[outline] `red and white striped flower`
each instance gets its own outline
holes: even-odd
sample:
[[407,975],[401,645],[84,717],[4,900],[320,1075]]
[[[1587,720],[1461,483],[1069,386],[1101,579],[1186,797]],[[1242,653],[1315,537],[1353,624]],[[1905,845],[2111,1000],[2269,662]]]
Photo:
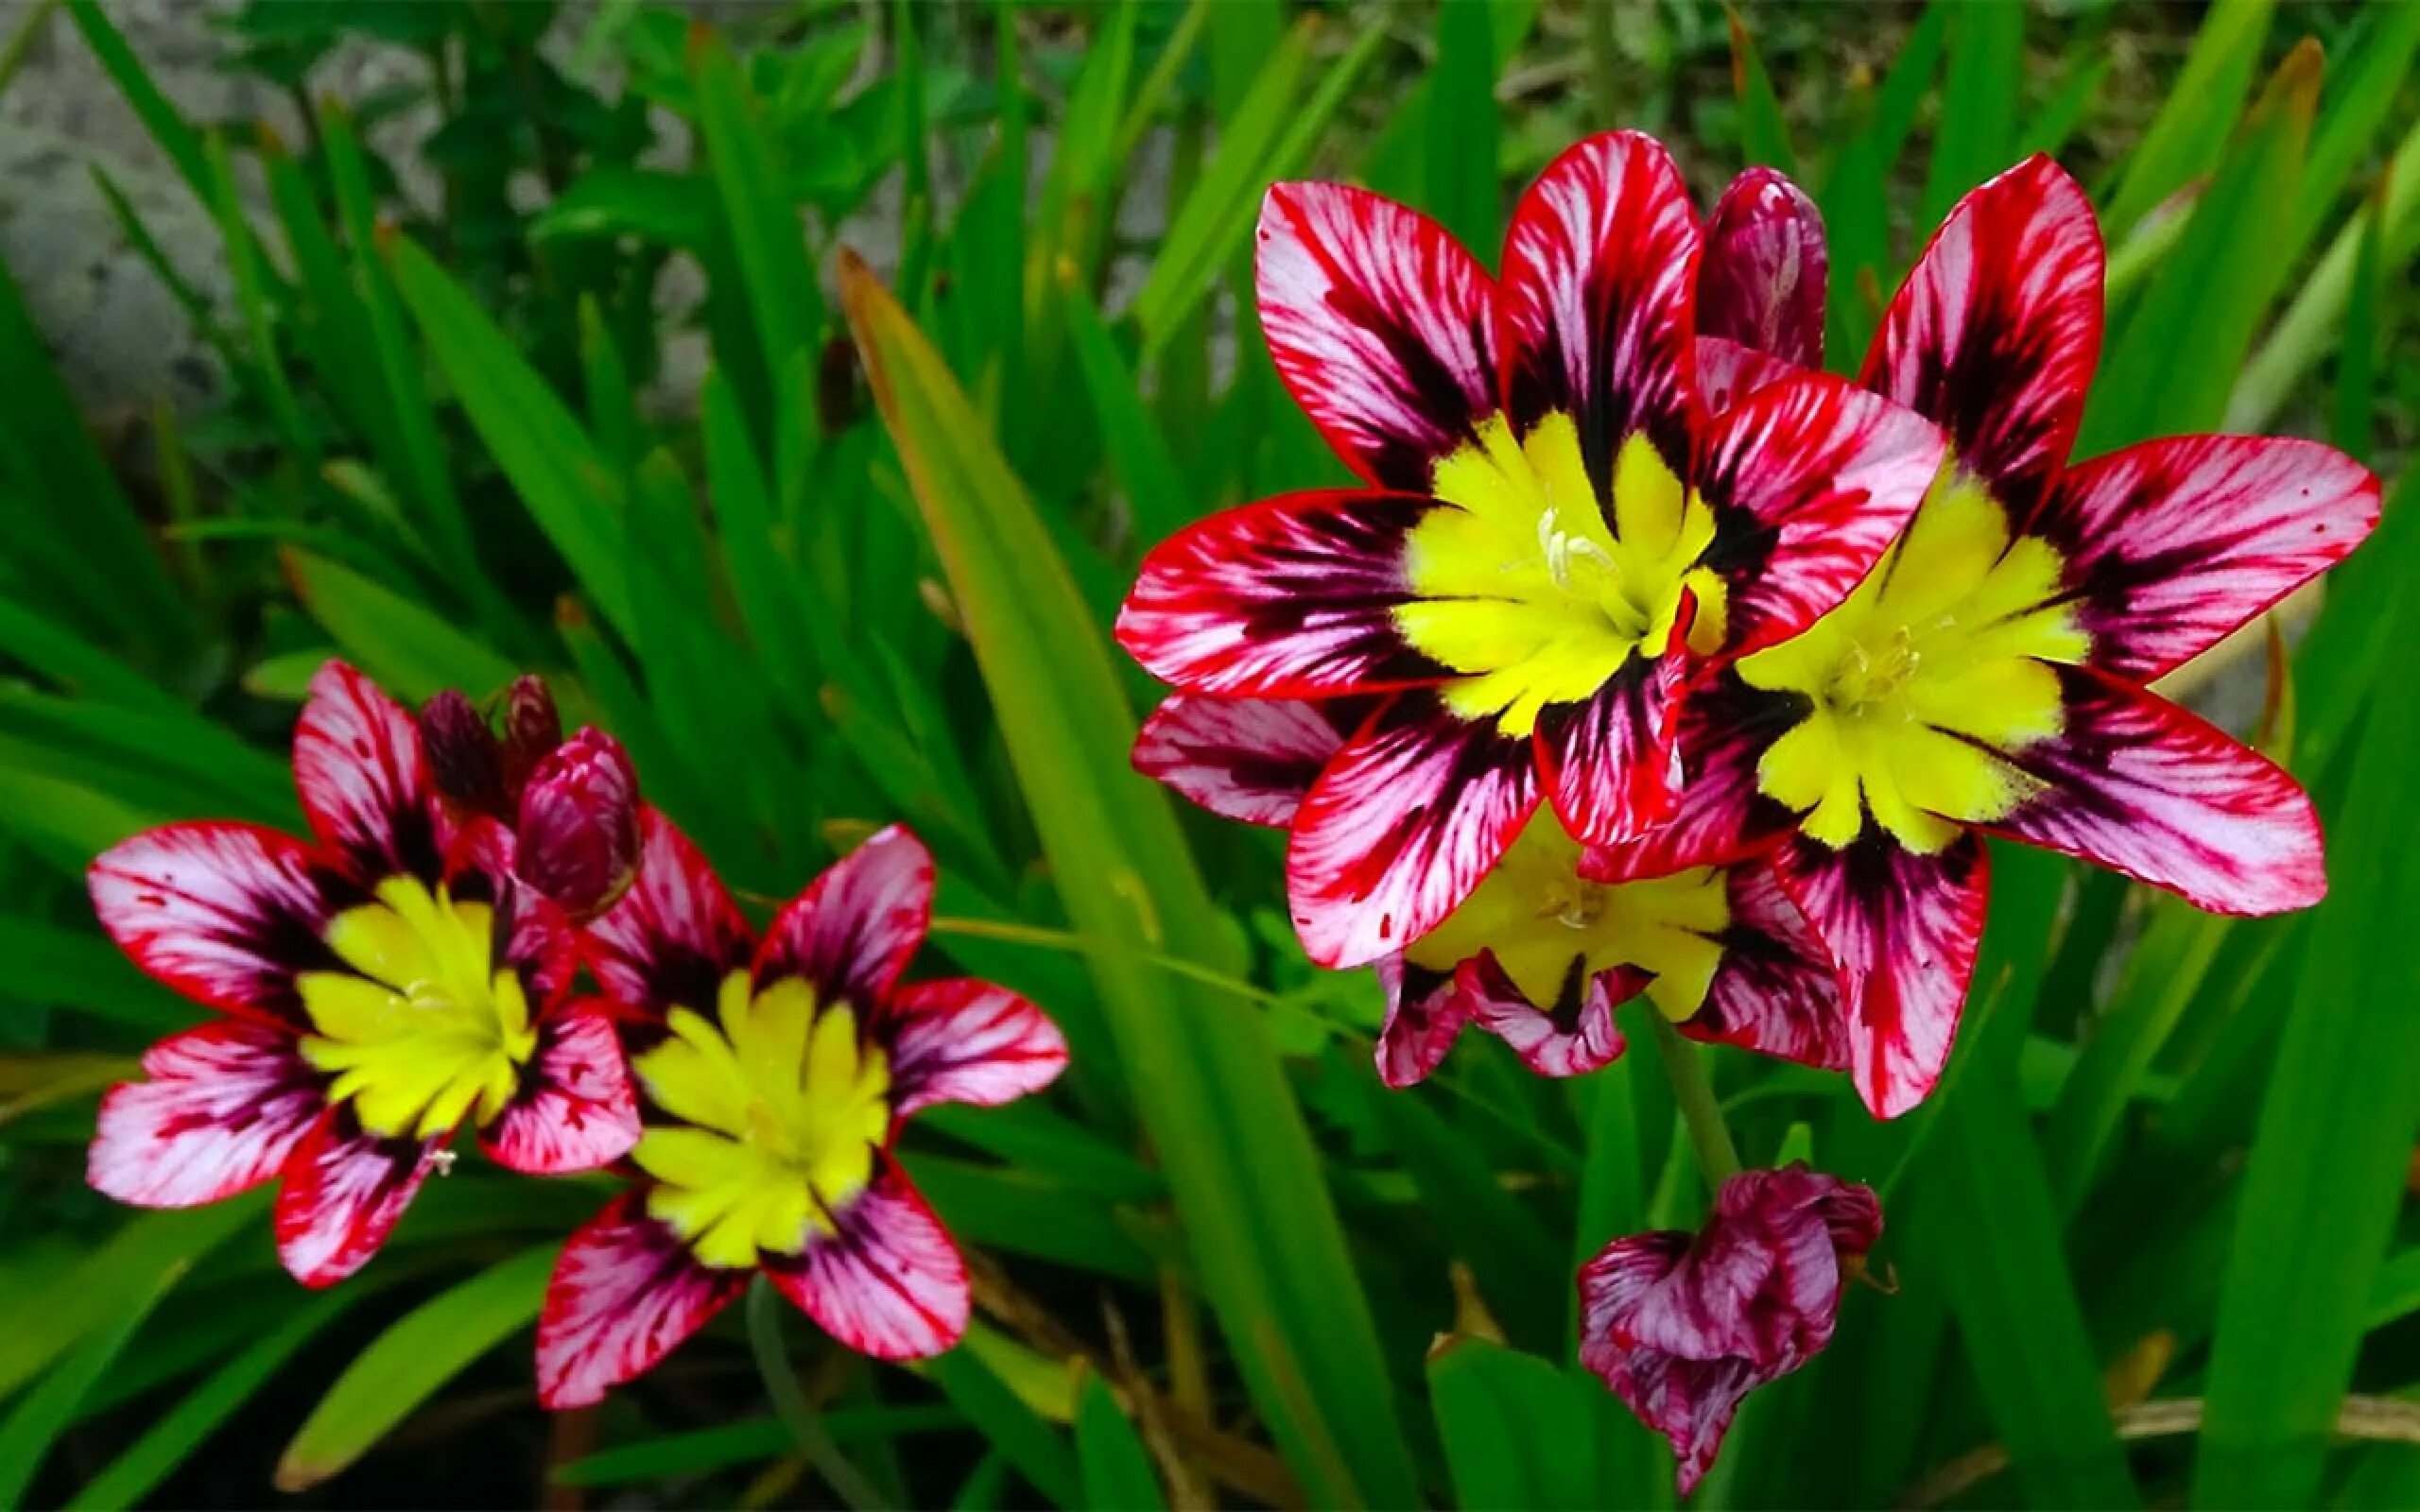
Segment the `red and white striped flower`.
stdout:
[[[1868,578],[1806,632],[1738,660],[1690,699],[1680,735],[1686,776],[1671,819],[1658,832],[1591,856],[1591,873],[1615,881],[1769,852],[1782,883],[1825,943],[1841,979],[1854,1075],[1869,1107],[1891,1117],[1922,1101],[1943,1071],[1967,988],[1985,910],[1985,834],[2000,834],[2094,861],[2221,913],[2270,914],[2311,905],[2325,890],[2320,831],[2308,799],[2289,774],[2146,688],[2343,557],[2376,524],[2380,490],[2373,474],[2331,448],[2294,439],[2212,436],[2164,438],[2075,464],[2068,460],[2102,339],[2104,252],[2084,192],[2047,157],[2036,157],[1978,188],[1954,208],[1894,298],[1863,369],[1863,384],[1941,424],[1955,460]],[[1753,404],[1806,352],[1788,341],[1760,352],[1738,340],[1723,357],[1733,403]],[[1748,320],[1733,336],[1772,339]]]
[[942,1352],[961,1337],[969,1313],[969,1286],[959,1250],[893,1158],[892,1143],[912,1114],[938,1102],[997,1106],[1043,1088],[1061,1073],[1067,1052],[1057,1028],[1024,998],[981,981],[949,979],[903,984],[900,977],[927,932],[934,881],[930,855],[910,833],[895,827],[875,834],[782,909],[760,942],[698,850],[656,811],[643,810],[639,880],[587,933],[589,968],[622,1006],[645,1128],[630,1157],[640,1179],[568,1242],[549,1285],[537,1336],[540,1400],[552,1408],[584,1405],[647,1370],[733,1299],[757,1271],[843,1344],[874,1357],[902,1360]]
[[1455,914],[1546,803],[1579,842],[1616,843],[1652,829],[1670,805],[1679,693],[1692,670],[1785,641],[1843,598],[1895,536],[1938,470],[1944,444],[1934,426],[1841,380],[1795,372],[1709,419],[1700,389],[1694,319],[1703,233],[1668,155],[1650,137],[1616,132],[1581,143],[1551,164],[1515,209],[1497,280],[1431,220],[1379,197],[1334,184],[1279,184],[1269,193],[1259,226],[1258,310],[1280,376],[1328,440],[1371,487],[1288,494],[1212,516],[1152,551],[1118,621],[1119,639],[1146,667],[1186,693],[1252,699],[1368,697],[1369,713],[1322,769],[1291,821],[1290,912],[1313,960],[1339,968],[1392,956]]
[[311,841],[240,822],[181,823],[144,833],[99,856],[90,870],[90,890],[102,925],[143,970],[222,1016],[155,1045],[143,1059],[147,1080],[112,1089],[103,1101],[88,1166],[92,1185],[119,1200],[148,1207],[194,1207],[280,1178],[274,1220],[281,1260],[305,1284],[327,1285],[353,1273],[380,1246],[461,1124],[475,1123],[488,1155],[518,1172],[556,1174],[601,1167],[629,1151],[640,1131],[620,1050],[599,1005],[567,998],[577,957],[572,929],[553,904],[511,882],[511,835],[490,818],[457,819],[437,798],[412,716],[354,670],[332,662],[316,676],[295,737],[294,765]]

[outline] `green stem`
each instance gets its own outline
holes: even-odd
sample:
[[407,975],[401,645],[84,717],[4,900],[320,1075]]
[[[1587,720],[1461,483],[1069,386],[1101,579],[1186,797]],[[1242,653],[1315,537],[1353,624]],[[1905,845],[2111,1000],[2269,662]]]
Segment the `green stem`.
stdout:
[[1612,0],[1589,0],[1585,5],[1585,37],[1599,123],[1606,129],[1621,126],[1622,105],[1620,97],[1621,58],[1616,33],[1615,9]]
[[1648,1014],[1655,1045],[1710,1192],[1719,1193],[1723,1183],[1742,1168],[1697,1046],[1683,1038],[1669,1021],[1650,1004]]
[[847,1459],[805,1399],[792,1369],[781,1335],[784,1300],[761,1272],[752,1284],[746,1307],[747,1329],[754,1359],[778,1418],[788,1429],[809,1464],[851,1512],[872,1512],[885,1505],[884,1499]]

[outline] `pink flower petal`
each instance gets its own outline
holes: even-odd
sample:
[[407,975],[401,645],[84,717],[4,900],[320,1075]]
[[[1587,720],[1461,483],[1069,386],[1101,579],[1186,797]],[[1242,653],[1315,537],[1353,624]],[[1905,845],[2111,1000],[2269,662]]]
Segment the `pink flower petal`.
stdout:
[[1752,167],[1736,178],[1723,193],[1707,223],[1695,327],[1701,336],[1721,337],[1806,369],[1821,369],[1828,260],[1822,215],[1812,200],[1786,176],[1769,167]]
[[1969,831],[1937,855],[1913,854],[1872,827],[1844,851],[1802,837],[1773,853],[1782,883],[1833,958],[1846,1009],[1852,1076],[1869,1109],[1881,1118],[1897,1117],[1928,1096],[1946,1062],[1969,985],[1985,913],[1987,856],[1979,838]]
[[1702,866],[1727,864],[1770,849],[1796,827],[1797,816],[1761,794],[1755,774],[1762,752],[1801,716],[1789,700],[1750,687],[1727,671],[1693,688],[1684,698],[1678,740],[1684,776],[1671,807],[1655,828],[1631,841],[1586,850],[1579,869],[1591,880],[1616,883],[1665,876]]
[[1440,505],[1426,497],[1364,490],[1324,490],[1284,495],[1219,512],[1171,537],[1149,553],[1115,624],[1118,641],[1149,672],[1189,693],[1270,698],[1312,697],[1372,692],[1437,681],[1447,670],[1414,649],[1400,633],[1393,611],[1413,597],[1404,566],[1407,537],[1419,519]]
[[2086,668],[2060,667],[2066,719],[2061,734],[2007,757],[2046,785],[2045,790],[1989,829],[2088,860],[2178,893],[2204,910],[2236,915],[2269,915],[2311,906],[2326,893],[2321,829],[2308,797],[2291,776],[2207,723],[2152,694]]
[[773,1284],[841,1344],[885,1361],[924,1358],[948,1350],[962,1337],[970,1312],[970,1292],[962,1260],[951,1238],[897,1165],[886,1159],[875,1182],[837,1213],[838,1232],[817,1240],[796,1261],[769,1257],[768,1274]]
[[674,1005],[711,1009],[723,976],[749,964],[756,949],[753,934],[704,855],[660,812],[650,807],[641,810],[641,859],[636,882],[616,904],[585,929],[587,964],[600,985],[618,1002],[660,1015]]
[[933,862],[923,842],[904,827],[893,825],[879,831],[817,878],[803,895],[785,906],[774,919],[755,965],[760,983],[797,974],[815,986],[821,1002],[851,1001],[864,1013],[882,1002],[923,941],[929,924],[934,885]]
[[360,1131],[346,1109],[326,1111],[308,1132],[290,1161],[275,1206],[274,1226],[280,1258],[286,1270],[307,1286],[325,1287],[351,1276],[381,1247],[432,1167],[447,1135],[422,1140],[382,1138]]
[[343,662],[331,661],[316,673],[294,739],[294,769],[302,805],[314,833],[331,850],[348,858],[365,881],[401,872],[435,880],[441,854],[415,718],[367,678]]
[[351,890],[328,874],[312,849],[297,839],[255,825],[200,821],[143,832],[96,858],[87,879],[101,925],[138,966],[160,981],[211,1007],[277,1022],[300,1022],[300,1008],[292,982],[298,971],[328,961],[321,930]]
[[1628,1043],[1613,1020],[1616,1007],[1639,994],[1652,978],[1651,973],[1626,965],[1566,983],[1564,1001],[1543,1005],[1531,1002],[1500,968],[1492,954],[1484,953],[1461,963],[1455,979],[1461,1010],[1474,1022],[1505,1042],[1533,1073],[1549,1077],[1569,1077],[1600,1069],[1622,1055]]
[[1398,1090],[1417,1084],[1432,1074],[1452,1047],[1468,1020],[1467,1006],[1452,974],[1428,971],[1396,954],[1376,961],[1375,971],[1387,997],[1387,1012],[1375,1043],[1374,1059],[1382,1083]]
[[888,1041],[894,1119],[906,1119],[923,1108],[941,1102],[990,1107],[1015,1100],[1048,1086],[1067,1065],[1068,1049],[1059,1028],[1031,1003],[1003,988],[977,980],[952,979],[917,983],[895,991],[874,1019],[876,1036]]
[[1915,415],[1834,377],[1811,374],[1768,387],[1731,406],[1715,425],[1700,488],[1720,517],[1754,523],[1737,533],[1757,543],[1753,551],[1728,553],[1720,569],[1728,585],[1722,644],[1725,654],[1738,656],[1794,636],[1842,601],[1898,537],[1938,473],[1945,446],[1940,431]]
[[595,1404],[612,1388],[644,1374],[741,1294],[753,1272],[712,1269],[699,1263],[671,1228],[646,1215],[643,1192],[619,1196],[566,1243],[548,1285],[538,1326],[536,1353],[539,1400],[548,1409],[561,1410]]
[[480,1135],[481,1147],[501,1165],[533,1176],[562,1175],[598,1169],[628,1155],[642,1132],[633,1090],[613,1022],[597,1003],[554,1015],[540,1023],[538,1053],[525,1071],[520,1093]]
[[1701,334],[1695,344],[1696,378],[1701,404],[1706,415],[1718,420],[1735,404],[1770,386],[1805,375],[1807,370],[1731,339]]
[[1381,487],[1424,490],[1436,460],[1469,440],[1478,421],[1495,409],[1495,361],[1493,347],[1494,281],[1444,229],[1422,215],[1366,191],[1319,181],[1272,184],[1265,197],[1257,232],[1256,285],[1261,324],[1281,379],[1338,454],[1368,481]]
[[1967,194],[1940,227],[1890,305],[1863,369],[1862,383],[1944,426],[1962,467],[1997,485],[2001,498],[2027,506],[2070,454],[2102,342],[2104,253],[2097,222],[2083,190],[2048,156],[2036,155]]
[[1167,697],[1144,723],[1132,754],[1134,767],[1215,815],[1247,823],[1281,828],[1290,824],[1302,799],[1324,766],[1374,706],[1357,698],[1324,700],[1224,699],[1179,694]]
[[[1677,648],[1656,657],[1633,656],[1583,703],[1545,705],[1538,715],[1535,745],[1541,783],[1563,827],[1584,845],[1614,845],[1651,832],[1668,816],[1682,778],[1680,754],[1673,740],[1687,660]],[[1673,640],[1686,636],[1689,613],[1685,608]]]
[[297,1053],[291,1030],[249,1022],[221,1020],[157,1042],[142,1058],[147,1081],[113,1086],[102,1100],[88,1160],[88,1179],[95,1189],[119,1201],[146,1207],[179,1208],[211,1203],[244,1192],[278,1175],[325,1106],[320,1079]]
[[1288,854],[1288,879],[1291,916],[1307,953],[1316,963],[1339,969],[1367,964],[1397,952],[1442,922],[1475,889],[1540,804],[1531,742],[1503,737],[1489,724],[1472,724],[1450,716],[1433,697],[1414,695],[1392,701],[1333,760],[1296,815]]
[[2380,484],[2369,471],[2332,448],[2294,439],[2204,436],[2155,439],[2083,464],[2066,472],[2030,528],[2059,545],[2094,644],[2093,664],[2129,680],[2149,681],[2200,653],[2345,556],[2377,524]]
[[1722,936],[1723,954],[1701,1010],[1679,1027],[1685,1036],[1706,1042],[1724,1043],[1822,1069],[1842,1071],[1850,1066],[1849,1027],[1837,978],[1824,947],[1787,895],[1770,862],[1755,860],[1732,867],[1726,880],[1732,920]]

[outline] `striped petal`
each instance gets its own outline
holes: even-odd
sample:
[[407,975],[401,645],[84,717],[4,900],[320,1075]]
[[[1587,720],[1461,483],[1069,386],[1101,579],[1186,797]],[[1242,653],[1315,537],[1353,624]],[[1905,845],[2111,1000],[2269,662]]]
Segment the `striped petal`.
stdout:
[[874,1033],[888,1042],[894,1118],[902,1120],[937,1102],[990,1107],[1015,1100],[1048,1086],[1065,1067],[1069,1052],[1060,1030],[1031,1002],[1003,988],[975,980],[950,979],[918,983],[895,991],[874,1020]]
[[1478,885],[1539,805],[1540,792],[1530,741],[1502,737],[1492,726],[1456,720],[1431,696],[1408,695],[1391,703],[1332,761],[1296,816],[1288,860],[1288,897],[1294,923],[1313,961],[1339,969],[1368,964],[1398,951],[1443,921]]
[[298,1054],[292,1033],[281,1027],[224,1020],[175,1035],[150,1047],[142,1059],[146,1081],[115,1086],[103,1097],[88,1159],[88,1178],[93,1188],[121,1202],[160,1209],[198,1206],[233,1195],[277,1177],[325,1106],[320,1081]]
[[1397,626],[1395,610],[1412,599],[1405,564],[1408,533],[1437,503],[1409,494],[1330,490],[1290,494],[1227,510],[1188,527],[1149,553],[1116,623],[1118,642],[1151,674],[1190,693],[1270,698],[1310,697],[1375,691],[1439,680],[1446,670],[1408,644]]
[[614,1027],[602,1004],[588,1004],[548,1018],[540,1023],[537,1054],[524,1072],[520,1092],[480,1134],[482,1148],[501,1165],[530,1175],[562,1175],[602,1168],[629,1153],[641,1133],[634,1093]]
[[1821,369],[1828,261],[1822,215],[1812,200],[1785,175],[1768,167],[1752,167],[1726,187],[1707,223],[1695,327],[1700,335],[1722,338],[1806,369]]
[[612,1388],[645,1373],[741,1294],[752,1272],[706,1268],[668,1227],[646,1215],[643,1191],[621,1195],[566,1243],[550,1280],[538,1324],[536,1356],[539,1400],[549,1410],[592,1406]]
[[1756,768],[1761,753],[1803,716],[1790,699],[1751,687],[1728,670],[1692,689],[1685,697],[1677,742],[1682,761],[1682,782],[1667,816],[1648,833],[1618,845],[1589,849],[1579,869],[1589,880],[1618,883],[1664,876],[1699,867],[1730,863],[1770,849],[1797,825],[1797,815],[1761,795]]
[[1756,861],[1731,868],[1726,881],[1732,920],[1721,936],[1723,954],[1700,1011],[1679,1027],[1684,1035],[1709,1043],[1723,1043],[1824,1070],[1847,1071],[1850,1064],[1849,1033],[1837,977],[1824,946],[1789,898],[1771,863]]
[[1946,1062],[1970,981],[1984,917],[1987,893],[1987,855],[1979,837],[1968,831],[1938,854],[1916,855],[1871,826],[1852,846],[1838,851],[1803,837],[1774,852],[1781,882],[1832,957],[1846,1012],[1850,1071],[1866,1106],[1879,1118],[1897,1117],[1928,1096]]
[[1736,404],[1766,387],[1804,374],[1806,369],[1724,337],[1701,335],[1695,344],[1697,386],[1702,408],[1710,417],[1719,419]]
[[1734,657],[1786,640],[1841,603],[1898,537],[1938,474],[1945,448],[1940,430],[1912,413],[1828,375],[1808,374],[1770,386],[1733,404],[1716,423],[1699,487],[1723,523],[1709,562],[1727,583],[1721,649]]
[[1354,698],[1323,700],[1225,699],[1176,694],[1164,700],[1143,725],[1132,752],[1133,766],[1212,813],[1246,823],[1280,828],[1290,824],[1303,798],[1324,766],[1374,707],[1366,700]]
[[344,1108],[326,1111],[307,1133],[289,1164],[274,1210],[274,1228],[281,1263],[300,1281],[314,1288],[331,1285],[354,1274],[381,1247],[431,1169],[448,1135],[423,1140],[380,1138],[362,1131]]
[[118,946],[150,976],[211,1007],[277,1022],[301,1022],[301,1008],[293,985],[297,972],[334,961],[320,937],[327,919],[358,895],[329,874],[311,847],[289,836],[257,826],[216,821],[170,825],[140,833],[97,857],[88,873],[88,886],[99,921]]
[[403,872],[434,882],[443,858],[417,725],[411,714],[367,678],[343,662],[331,661],[316,673],[294,737],[293,763],[302,803],[313,833],[332,850],[350,859],[357,876],[369,880]]
[[627,1005],[661,1015],[676,1005],[710,1009],[723,976],[749,964],[755,951],[755,937],[728,892],[700,851],[659,810],[642,808],[640,866],[634,885],[613,908],[584,929],[587,966],[609,995]]
[[1531,1002],[1500,968],[1493,954],[1485,953],[1461,964],[1456,975],[1457,991],[1467,1018],[1506,1043],[1535,1074],[1557,1078],[1583,1074],[1611,1063],[1626,1050],[1626,1040],[1614,1022],[1615,1008],[1644,991],[1652,974],[1628,965],[1599,972],[1582,981],[1576,969],[1560,1001],[1547,1005]]
[[1424,215],[1366,191],[1331,183],[1289,182],[1271,185],[1264,199],[1257,233],[1256,284],[1259,318],[1280,378],[1332,447],[1367,481],[1383,488],[1426,490],[1434,461],[1470,439],[1478,421],[1496,408],[1493,280],[1444,229]]
[[1586,139],[1558,157],[1520,198],[1508,232],[1497,309],[1503,391],[1517,432],[1525,435],[1547,413],[1568,413],[1577,424],[1589,474],[1608,498],[1613,458],[1628,436],[1648,436],[1676,475],[1691,475],[1692,309],[1701,239],[1685,184],[1662,145],[1639,132],[1613,132]]
[[[1546,705],[1537,718],[1536,744],[1541,782],[1564,828],[1584,845],[1612,846],[1650,832],[1667,818],[1683,774],[1674,736],[1686,662],[1678,654],[1631,658],[1584,703]],[[1675,642],[1686,638],[1688,611],[1685,605]]]
[[2094,644],[2093,663],[2130,680],[2149,681],[2200,653],[2342,558],[2376,526],[2379,510],[2379,482],[2368,470],[2330,447],[2294,439],[2206,436],[2155,439],[2080,465],[2066,472],[2030,528],[2059,545]]
[[1453,973],[1429,971],[1396,954],[1375,962],[1375,971],[1387,999],[1386,1014],[1375,1045],[1374,1059],[1381,1081],[1390,1088],[1402,1089],[1425,1080],[1440,1065],[1468,1022],[1468,1010]]
[[822,1002],[847,1001],[868,1013],[884,1000],[923,941],[929,924],[934,885],[933,860],[920,839],[905,828],[894,824],[878,832],[818,877],[802,896],[786,905],[773,920],[755,967],[760,983],[797,974],[814,985]]
[[875,1182],[835,1214],[838,1231],[818,1239],[795,1261],[769,1257],[768,1274],[773,1284],[840,1343],[859,1352],[886,1361],[924,1358],[948,1350],[963,1336],[970,1311],[970,1291],[963,1262],[953,1241],[901,1169],[886,1156]]
[[2204,910],[2234,915],[2268,915],[2311,906],[2326,893],[2321,831],[2309,799],[2292,777],[2204,721],[2147,692],[2086,668],[2060,667],[2066,721],[2061,734],[2008,757],[2041,782],[2044,790],[1991,828],[2174,891]]
[[1962,467],[1995,483],[2021,518],[2071,451],[2102,339],[2105,254],[2093,211],[2083,189],[2048,156],[2036,155],[1967,194],[1938,230],[1890,305],[1862,373],[1865,385],[1942,424]]

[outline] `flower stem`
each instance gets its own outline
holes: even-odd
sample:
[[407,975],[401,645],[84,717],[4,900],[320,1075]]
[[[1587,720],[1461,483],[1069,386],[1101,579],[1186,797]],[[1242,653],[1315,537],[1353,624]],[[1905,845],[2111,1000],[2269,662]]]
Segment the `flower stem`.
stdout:
[[791,1434],[808,1462],[844,1505],[856,1512],[872,1512],[885,1505],[885,1500],[846,1458],[803,1394],[781,1337],[783,1299],[761,1272],[752,1283],[746,1306],[746,1324],[753,1356],[776,1415]]
[[1158,953],[1107,944],[1089,936],[1071,932],[987,919],[937,916],[929,921],[933,935],[993,939],[1033,946],[1074,954],[1121,954],[1178,975],[1264,1005],[1277,1003],[1277,996],[1252,984],[1189,961]]
[[1741,1163],[1724,1123],[1718,1099],[1706,1074],[1699,1048],[1682,1037],[1675,1026],[1651,1004],[1647,1013],[1657,1050],[1696,1153],[1697,1160],[1710,1192],[1719,1193],[1723,1183],[1741,1170]]

